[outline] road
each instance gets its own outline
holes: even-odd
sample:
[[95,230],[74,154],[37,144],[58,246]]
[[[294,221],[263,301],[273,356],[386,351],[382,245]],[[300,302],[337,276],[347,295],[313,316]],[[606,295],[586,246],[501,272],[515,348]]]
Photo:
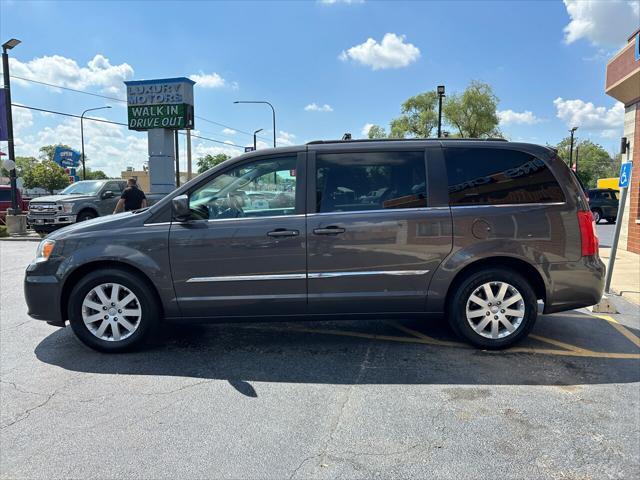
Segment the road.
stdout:
[[28,318],[22,292],[22,274],[35,251],[36,243],[0,241],[0,478],[17,478],[374,478],[635,478],[640,471],[640,394],[639,310],[624,303],[621,316],[598,318],[583,310],[541,317],[530,338],[512,350],[499,352],[478,351],[459,343],[441,322],[418,320],[224,325],[167,329],[143,352],[117,355],[98,354],[80,345],[69,329],[58,329]]

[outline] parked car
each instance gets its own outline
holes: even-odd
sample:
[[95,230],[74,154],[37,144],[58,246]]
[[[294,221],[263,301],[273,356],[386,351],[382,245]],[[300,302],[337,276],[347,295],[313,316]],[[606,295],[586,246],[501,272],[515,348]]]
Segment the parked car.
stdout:
[[604,189],[592,189],[587,191],[590,210],[593,214],[595,223],[599,223],[603,218],[609,223],[615,223],[618,211],[619,202],[618,191],[613,189],[606,188]]
[[[7,210],[11,208],[11,189],[9,185],[0,185],[0,224],[4,224],[5,222]],[[17,203],[20,207],[23,212],[28,211],[30,199],[22,197],[20,190],[16,190],[17,198]]]
[[[63,227],[113,213],[115,206],[127,184],[126,180],[90,180],[73,183],[56,195],[39,197],[31,201],[27,218],[28,223],[32,229],[39,233],[48,233]],[[147,195],[147,201],[152,204],[164,195]]]
[[[595,227],[585,195],[568,168],[552,149],[529,144],[494,141],[448,139],[444,140],[331,141],[248,153],[219,165],[182,186],[150,208],[87,221],[55,232],[41,243],[24,279],[29,315],[61,327],[68,320],[79,340],[98,350],[112,352],[137,347],[162,320],[181,323],[255,319],[336,318],[446,317],[458,335],[480,348],[504,348],[524,338],[535,324],[540,300],[546,314],[591,305],[601,298],[605,268],[599,257]],[[240,192],[255,191],[257,185],[275,193],[292,192],[292,203],[279,205],[243,202]],[[215,186],[219,176],[234,177],[219,189]]]

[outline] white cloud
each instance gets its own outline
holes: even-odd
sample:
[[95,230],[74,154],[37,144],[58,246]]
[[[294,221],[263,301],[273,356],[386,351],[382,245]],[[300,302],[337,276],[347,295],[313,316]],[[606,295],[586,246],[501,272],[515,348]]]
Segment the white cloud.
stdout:
[[216,73],[206,74],[201,71],[199,74],[193,74],[189,76],[190,79],[196,82],[196,85],[203,88],[219,88],[225,86],[225,80],[220,75]]
[[[147,138],[145,134],[129,131],[126,127],[100,122],[84,121],[85,152],[87,157],[87,167],[96,170],[102,170],[110,176],[118,176],[128,165],[138,169],[148,160]],[[16,155],[38,157],[40,146],[60,143],[67,144],[79,151],[81,147],[80,130],[80,123],[78,119],[68,118],[53,127],[47,126],[42,129],[31,134],[21,134],[16,140]]]
[[224,128],[222,131],[223,134],[228,135],[234,135],[238,132],[236,130],[229,128]]
[[31,110],[24,108],[13,106],[12,109],[12,116],[14,132],[16,139],[26,130],[30,128],[33,124],[33,115]]
[[326,104],[322,105],[319,105],[315,103],[307,104],[304,108],[305,111],[328,112],[332,112],[334,110],[333,109],[330,105]]
[[497,114],[501,125],[520,124],[526,124],[531,125],[542,121],[537,117],[530,111],[527,110],[522,112],[518,112],[508,109],[509,110],[498,111]]
[[374,125],[373,123],[366,123],[362,128],[361,133],[364,137],[368,137],[369,131]]
[[617,46],[625,43],[628,37],[637,29],[640,22],[640,5],[637,1],[621,0],[563,0],[571,21],[564,27],[565,41],[568,45],[579,39],[584,38],[597,45],[612,45]]
[[624,118],[624,105],[618,102],[612,107],[608,109],[605,107],[596,107],[592,102],[585,102],[581,99],[565,100],[559,97],[553,101],[557,111],[557,117],[565,122],[568,128],[579,127],[586,130],[598,130],[603,137],[613,137],[622,131]]
[[[82,68],[75,60],[57,55],[39,57],[27,62],[22,62],[14,57],[10,58],[10,67],[12,74],[18,76],[77,89],[85,89],[89,87],[98,87],[103,93],[116,94],[124,94],[124,81],[131,79],[134,75],[134,69],[127,63],[112,65],[109,59],[99,53]],[[22,85],[29,85],[29,83],[19,80],[15,80]]]
[[374,70],[405,67],[414,62],[420,57],[420,50],[414,45],[409,43],[405,43],[405,36],[392,33],[386,33],[380,43],[370,37],[363,43],[350,48],[342,52],[339,57],[342,61],[346,61],[350,59],[356,62],[370,67]]
[[294,144],[294,140],[296,136],[294,134],[280,130],[278,133],[276,141],[278,146],[287,146],[292,145]]

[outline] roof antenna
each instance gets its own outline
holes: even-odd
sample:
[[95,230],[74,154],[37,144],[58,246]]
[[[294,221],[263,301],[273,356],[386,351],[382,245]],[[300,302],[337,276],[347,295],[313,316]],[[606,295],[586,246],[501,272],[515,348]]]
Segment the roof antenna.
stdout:
[[347,132],[347,133],[344,134],[342,138],[343,141],[348,141],[352,140],[352,134]]

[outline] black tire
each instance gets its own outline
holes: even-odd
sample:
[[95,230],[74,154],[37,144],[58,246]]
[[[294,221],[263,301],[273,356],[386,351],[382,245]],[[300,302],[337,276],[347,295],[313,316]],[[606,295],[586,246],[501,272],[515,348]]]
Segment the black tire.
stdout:
[[599,224],[603,217],[602,218],[602,213],[600,209],[597,208],[592,210],[593,217],[596,224]]
[[[81,278],[74,287],[69,298],[68,308],[70,324],[75,334],[80,341],[91,348],[102,352],[111,353],[129,351],[140,347],[156,328],[160,320],[159,315],[158,302],[151,287],[146,280],[127,271],[115,268],[107,268],[92,272]],[[103,340],[92,333],[84,322],[82,315],[83,302],[88,293],[98,285],[116,283],[126,288],[137,297],[141,311],[140,319],[137,327],[130,336],[119,341],[111,340]]]
[[[483,270],[472,272],[455,285],[447,307],[447,314],[449,323],[456,334],[476,347],[487,349],[499,349],[506,348],[516,343],[528,335],[535,323],[537,316],[537,299],[533,289],[526,279],[514,271],[504,268],[488,268]],[[516,330],[504,337],[495,339],[485,337],[475,331],[467,319],[466,309],[470,296],[483,285],[492,282],[504,282],[514,287],[521,294],[524,310],[522,320]],[[497,323],[503,328],[502,323]]]
[[81,222],[92,219],[97,217],[97,216],[94,211],[88,210],[84,210],[79,213],[76,219],[76,222]]
[[609,224],[615,224],[616,218],[614,217],[608,217],[607,219],[606,217],[606,222]]

